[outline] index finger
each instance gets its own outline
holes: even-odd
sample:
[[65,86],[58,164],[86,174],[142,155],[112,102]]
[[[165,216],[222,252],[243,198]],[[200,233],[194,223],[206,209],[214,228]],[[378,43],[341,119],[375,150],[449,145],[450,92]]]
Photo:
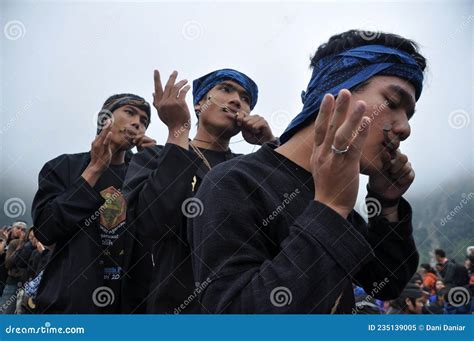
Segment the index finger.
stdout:
[[165,87],[163,94],[163,96],[167,96],[166,97],[170,96],[171,92],[173,89],[178,73],[177,71],[173,71],[168,80]]
[[316,118],[314,126],[315,134],[314,139],[316,147],[320,146],[324,141],[328,125],[329,120],[332,114],[334,106],[334,97],[330,94],[326,94],[323,99],[320,108],[319,112]]
[[102,141],[106,138],[105,137],[111,129],[112,127],[112,120],[109,118],[108,118],[105,125],[99,134],[96,138],[97,141]]
[[160,74],[158,70],[154,70],[154,79],[155,99],[159,101],[161,101],[161,99],[163,96],[163,91],[161,81]]

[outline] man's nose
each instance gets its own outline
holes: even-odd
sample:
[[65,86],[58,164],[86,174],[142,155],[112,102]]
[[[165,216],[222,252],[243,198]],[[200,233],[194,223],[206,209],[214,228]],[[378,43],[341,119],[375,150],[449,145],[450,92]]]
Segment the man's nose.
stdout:
[[393,133],[399,137],[400,141],[404,141],[405,140],[409,137],[411,133],[411,128],[408,119],[403,119],[398,121],[393,124]]
[[240,98],[238,94],[233,94],[230,96],[232,96],[229,102],[229,104],[231,104],[238,108],[239,110],[241,107],[241,103]]
[[138,131],[140,127],[140,123],[139,118],[133,118],[133,122],[132,120],[131,125],[134,129],[135,128],[136,131]]

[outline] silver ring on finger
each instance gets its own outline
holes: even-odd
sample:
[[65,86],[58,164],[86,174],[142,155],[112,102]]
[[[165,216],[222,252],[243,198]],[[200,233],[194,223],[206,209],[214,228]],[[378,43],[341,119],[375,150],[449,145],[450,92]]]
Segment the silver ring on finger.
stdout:
[[340,149],[336,148],[333,144],[331,147],[331,149],[334,153],[339,155],[342,154],[346,153],[349,149],[349,145],[344,149]]

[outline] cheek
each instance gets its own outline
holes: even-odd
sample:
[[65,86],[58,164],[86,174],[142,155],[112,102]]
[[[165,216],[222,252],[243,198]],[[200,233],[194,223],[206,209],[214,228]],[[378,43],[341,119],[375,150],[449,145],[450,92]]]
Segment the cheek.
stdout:
[[130,120],[130,118],[128,114],[123,112],[118,112],[120,113],[114,113],[114,129],[119,130],[127,124]]
[[225,117],[223,113],[218,107],[214,106],[208,108],[205,112],[201,113],[200,118],[200,120],[204,123],[209,123],[211,124],[221,122]]
[[373,154],[378,153],[380,152],[381,144],[382,139],[377,129],[371,126],[369,133],[367,137],[363,148],[363,152],[366,156],[370,157]]

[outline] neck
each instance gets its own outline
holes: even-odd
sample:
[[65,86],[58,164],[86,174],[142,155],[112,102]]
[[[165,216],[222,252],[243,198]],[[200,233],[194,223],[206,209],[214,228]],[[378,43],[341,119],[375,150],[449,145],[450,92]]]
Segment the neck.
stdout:
[[309,125],[299,131],[288,141],[279,147],[274,150],[279,153],[309,172],[311,172],[311,167],[310,160],[313,149],[314,139],[313,126]]
[[212,134],[204,129],[203,130],[200,125],[198,129],[196,134],[192,142],[195,146],[200,148],[218,151],[227,151],[229,147],[229,139],[217,137]]
[[117,151],[113,151],[111,160],[110,164],[113,165],[119,165],[124,163],[125,161],[125,157],[126,151],[124,150],[119,150]]

